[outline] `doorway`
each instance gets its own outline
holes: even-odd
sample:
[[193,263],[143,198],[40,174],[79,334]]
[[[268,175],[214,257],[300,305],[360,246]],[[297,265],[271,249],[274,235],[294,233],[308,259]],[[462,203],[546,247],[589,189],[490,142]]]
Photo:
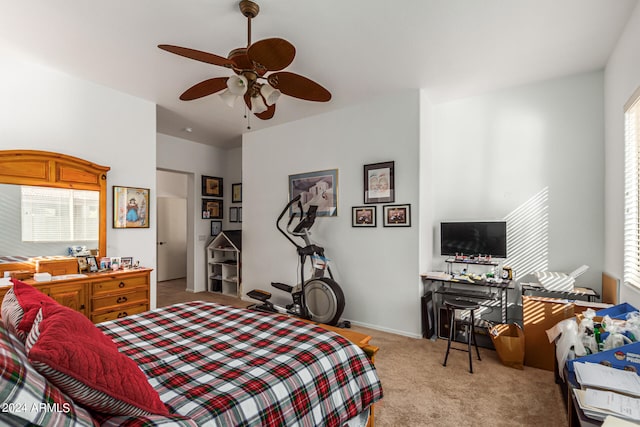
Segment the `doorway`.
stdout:
[[157,170],[157,195],[156,199],[157,213],[157,277],[158,283],[171,280],[187,278],[187,248],[188,242],[187,219],[187,194],[188,176],[182,173]]

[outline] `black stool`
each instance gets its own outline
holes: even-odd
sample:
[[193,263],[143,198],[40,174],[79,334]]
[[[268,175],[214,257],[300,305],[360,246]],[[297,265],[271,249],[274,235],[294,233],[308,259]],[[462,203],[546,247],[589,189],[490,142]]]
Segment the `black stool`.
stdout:
[[473,341],[479,361],[481,359],[475,336],[475,318],[474,311],[479,308],[478,303],[473,301],[461,299],[445,299],[443,303],[447,311],[450,321],[450,325],[447,349],[443,365],[446,366],[447,361],[451,347],[451,344],[454,339],[455,333],[455,310],[468,310],[470,313],[470,319],[461,319],[460,322],[465,326],[465,330],[467,337],[467,349],[457,348],[452,349],[463,351],[467,351],[469,355],[469,372],[473,374],[471,348],[471,341]]

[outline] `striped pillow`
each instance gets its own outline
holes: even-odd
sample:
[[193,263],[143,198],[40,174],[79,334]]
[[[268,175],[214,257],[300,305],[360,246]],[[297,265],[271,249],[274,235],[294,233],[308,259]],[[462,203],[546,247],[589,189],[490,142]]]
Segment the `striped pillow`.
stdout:
[[16,279],[11,279],[13,285],[6,293],[1,306],[0,311],[5,327],[8,330],[19,338],[24,342],[28,333],[31,329],[34,319],[38,311],[43,304],[57,304],[59,303],[32,286]]
[[0,414],[0,425],[29,425],[52,426],[98,426],[87,411],[77,405],[57,388],[49,382],[29,364],[25,351],[24,344],[15,336],[0,325],[0,403],[2,407]]
[[107,414],[140,416],[156,414],[161,415],[168,415],[168,411],[136,363],[125,355],[120,353],[112,340],[81,314],[64,306],[46,304],[39,310],[25,344],[29,360],[35,368],[51,382],[73,398],[75,402],[91,410]]

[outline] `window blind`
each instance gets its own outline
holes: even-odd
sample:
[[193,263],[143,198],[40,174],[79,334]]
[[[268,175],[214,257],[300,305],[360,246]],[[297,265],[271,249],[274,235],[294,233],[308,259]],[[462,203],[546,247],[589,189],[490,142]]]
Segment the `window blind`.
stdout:
[[640,91],[639,89],[625,106],[625,196],[624,231],[624,283],[640,288],[640,219],[639,215],[640,161]]
[[22,240],[26,242],[52,242],[85,241],[95,240],[98,235],[99,199],[98,193],[94,191],[49,188],[43,187],[21,186],[21,222]]

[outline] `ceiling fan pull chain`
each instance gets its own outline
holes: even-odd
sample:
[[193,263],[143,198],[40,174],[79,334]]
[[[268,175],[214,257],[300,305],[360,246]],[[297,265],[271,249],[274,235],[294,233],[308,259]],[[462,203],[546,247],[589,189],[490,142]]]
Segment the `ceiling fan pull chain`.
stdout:
[[244,111],[245,110],[244,114],[244,118],[247,119],[247,130],[250,130],[251,128],[250,122],[251,120],[251,116],[247,111],[247,106],[245,105]]

